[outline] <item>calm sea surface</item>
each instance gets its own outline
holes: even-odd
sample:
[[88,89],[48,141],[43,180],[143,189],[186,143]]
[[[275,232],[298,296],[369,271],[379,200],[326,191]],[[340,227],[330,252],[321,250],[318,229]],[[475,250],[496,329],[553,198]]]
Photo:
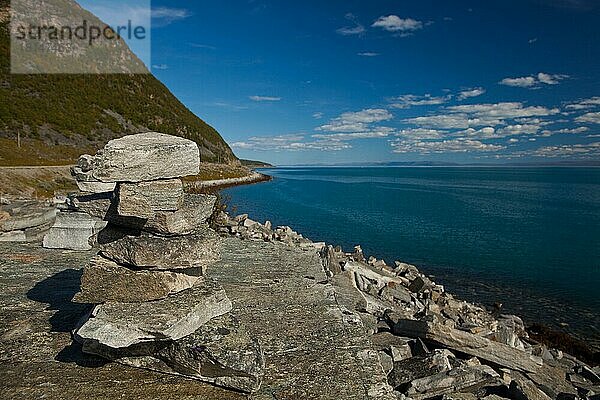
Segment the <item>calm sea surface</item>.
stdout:
[[359,243],[367,254],[390,261],[401,260],[418,266],[460,297],[485,304],[502,302],[507,311],[520,314],[528,320],[557,325],[567,323],[572,331],[588,337],[600,338],[600,168],[423,168],[413,167],[315,168],[272,168],[262,171],[274,177],[273,182],[232,188],[224,191],[229,205],[238,213],[249,213],[253,219],[271,221],[276,225],[288,225],[312,240],[342,245],[347,252]]

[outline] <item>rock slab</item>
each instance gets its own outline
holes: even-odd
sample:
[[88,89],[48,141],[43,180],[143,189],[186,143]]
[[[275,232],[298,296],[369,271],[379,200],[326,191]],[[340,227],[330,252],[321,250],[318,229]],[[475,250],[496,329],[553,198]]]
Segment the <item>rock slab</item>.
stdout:
[[81,280],[81,291],[74,296],[73,301],[78,303],[93,304],[99,304],[107,302],[144,302],[163,299],[169,295],[191,288],[198,280],[200,276],[196,276],[168,271],[135,271],[117,264],[100,256],[96,256],[91,260],[89,265],[85,267]]
[[187,139],[155,132],[148,132],[140,134],[126,136],[119,139],[111,140],[95,157],[92,176],[97,180],[108,183],[117,182],[138,182],[174,178],[199,174],[200,154],[196,143]]
[[259,389],[264,362],[263,352],[258,342],[248,334],[239,320],[230,314],[212,319],[192,334],[181,339],[156,346],[151,344],[130,347],[123,349],[112,349],[92,342],[85,346],[86,351],[123,364],[170,374],[175,374],[247,393],[252,393]]
[[192,288],[168,297],[163,300],[141,303],[108,303],[96,306],[92,312],[90,318],[75,332],[75,339],[84,345],[84,352],[88,346],[102,345],[114,349],[120,349],[144,343],[154,343],[178,340],[193,333],[213,318],[231,312],[232,304],[222,287],[211,280],[204,280]]
[[118,200],[117,211],[120,216],[143,218],[148,218],[152,217],[155,211],[177,211],[182,205],[184,196],[183,185],[181,179],[171,179],[148,182],[132,183],[119,183],[117,191],[117,198]]
[[83,251],[89,250],[93,247],[90,241],[93,237],[106,227],[107,223],[97,218],[91,216],[85,213],[75,212],[58,212],[55,223],[47,234],[43,237],[43,247],[54,249],[66,249]]
[[107,229],[99,238],[101,254],[119,264],[144,269],[168,270],[200,267],[204,268],[212,264],[220,258],[220,239],[214,232],[207,229],[205,232],[179,237],[167,237],[157,236],[147,233],[142,233],[138,236],[129,235],[128,232],[115,229]]

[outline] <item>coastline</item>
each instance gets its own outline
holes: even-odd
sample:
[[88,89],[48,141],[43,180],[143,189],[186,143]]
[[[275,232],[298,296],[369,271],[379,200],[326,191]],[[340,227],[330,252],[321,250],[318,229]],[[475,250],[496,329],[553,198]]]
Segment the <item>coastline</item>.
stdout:
[[253,184],[271,181],[273,178],[268,175],[254,171],[249,175],[241,177],[202,181],[185,182],[186,190],[196,193],[212,192],[231,187],[245,185]]

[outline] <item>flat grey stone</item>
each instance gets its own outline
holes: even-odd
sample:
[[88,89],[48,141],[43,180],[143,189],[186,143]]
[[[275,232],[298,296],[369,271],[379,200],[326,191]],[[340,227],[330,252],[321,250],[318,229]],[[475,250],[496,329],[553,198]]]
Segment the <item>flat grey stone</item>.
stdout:
[[100,193],[111,192],[115,190],[116,184],[115,182],[110,183],[102,182],[98,180],[93,177],[93,172],[90,170],[84,172],[79,166],[71,167],[71,174],[75,179],[78,187],[80,191],[87,193]]
[[190,288],[199,280],[199,272],[196,276],[168,271],[135,271],[117,264],[100,256],[96,256],[91,260],[89,265],[85,267],[81,280],[81,290],[73,298],[73,302],[95,304],[110,302],[143,302],[164,299],[170,294],[176,293]]
[[0,230],[5,232],[12,231],[23,230],[46,224],[54,220],[57,212],[56,208],[34,201],[17,202],[17,201],[2,207],[2,218],[0,218]]
[[153,370],[160,372],[179,375],[247,393],[255,392],[260,387],[262,371],[264,367],[264,358],[262,350],[257,340],[249,335],[237,319],[229,313],[212,319],[190,335],[172,342],[146,343],[122,349],[112,349],[90,341],[85,344],[84,351],[130,366]]
[[93,247],[90,240],[108,224],[97,218],[91,216],[85,213],[75,212],[59,212],[56,216],[56,222],[49,231],[43,238],[43,248],[60,249],[81,250],[79,251],[89,250]]
[[442,372],[414,380],[408,385],[407,396],[416,400],[419,399],[430,398],[447,393],[457,392],[487,385],[500,385],[499,376],[491,367],[484,365],[476,365],[474,366],[461,366],[448,371]]
[[2,232],[0,232],[0,242],[25,242],[29,239],[27,239],[25,231],[19,230],[18,231]]
[[155,132],[147,132],[112,140],[96,155],[93,168],[93,178],[103,182],[136,182],[175,178],[192,175],[197,175],[199,171],[200,156],[199,149],[196,143],[187,139]]
[[103,231],[98,237],[101,254],[106,257],[122,265],[132,266],[142,269],[156,269],[160,270],[171,269],[182,269],[198,267],[205,268],[212,264],[220,258],[220,246],[221,238],[211,230],[207,229],[203,232],[190,235],[170,237],[156,236],[149,233],[143,232],[136,236],[129,232],[112,227]]
[[213,318],[227,313],[232,310],[232,305],[223,288],[211,280],[206,279],[198,283],[190,289],[170,296],[162,300],[140,303],[108,303],[96,306],[90,317],[75,333],[75,339],[84,345],[84,351],[87,346],[98,344],[115,349],[125,348],[141,343],[178,340],[193,333],[199,328]]
[[117,191],[117,213],[121,216],[143,218],[147,219],[152,217],[156,211],[176,211],[182,206],[184,196],[183,185],[180,179],[171,179],[148,182],[130,183],[119,183]]
[[513,347],[473,334],[426,321],[422,321],[403,319],[397,322],[394,327],[394,333],[404,336],[419,338],[435,342],[451,349],[477,357],[511,369],[530,372],[535,372],[540,369],[540,365],[530,358],[529,354]]

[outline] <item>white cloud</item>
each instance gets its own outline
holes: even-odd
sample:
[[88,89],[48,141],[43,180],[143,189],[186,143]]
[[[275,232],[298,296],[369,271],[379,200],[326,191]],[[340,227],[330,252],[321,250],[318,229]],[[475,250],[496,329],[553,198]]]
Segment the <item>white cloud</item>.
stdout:
[[591,112],[584,114],[576,118],[575,121],[581,123],[589,123],[600,124],[600,112]]
[[398,132],[398,133],[395,135],[404,139],[418,140],[435,139],[440,139],[449,133],[448,132],[434,129],[416,128],[412,128],[410,129],[405,129]]
[[316,112],[311,116],[315,119],[319,119],[323,118],[324,114],[321,112]]
[[421,21],[415,20],[411,18],[402,19],[396,15],[390,15],[388,16],[382,16],[377,19],[372,25],[372,27],[382,28],[383,29],[390,32],[397,32],[402,33],[413,32],[419,30],[423,28],[423,24]]
[[480,88],[476,88],[464,90],[458,93],[457,99],[462,101],[463,100],[470,98],[477,97],[482,95],[487,92],[484,88],[478,87]]
[[376,57],[380,55],[380,53],[374,52],[361,52],[356,54],[359,56],[364,57]]
[[576,128],[566,128],[552,131],[550,130],[545,130],[541,132],[542,136],[548,137],[557,134],[577,134],[584,133],[590,130],[590,128],[586,127],[580,127]]
[[232,143],[232,147],[238,149],[261,151],[305,151],[309,150],[328,151],[338,151],[351,148],[350,144],[337,140],[323,140],[305,141],[305,136],[300,134],[291,134],[289,135],[267,136],[255,136],[243,141]]
[[153,26],[165,26],[179,20],[185,19],[193,15],[189,10],[185,9],[172,8],[168,7],[158,7],[156,8],[152,8],[151,14],[153,21]]
[[538,38],[536,37],[537,38],[533,38],[528,41],[529,44],[532,44],[538,41]]
[[281,99],[281,97],[261,96],[255,95],[253,96],[249,96],[249,99],[256,102],[271,102],[280,101]]
[[394,117],[388,110],[382,109],[365,109],[357,112],[347,112],[342,114],[338,117],[331,120],[329,124],[326,124],[319,127],[315,130],[329,132],[359,132],[368,130],[368,124],[390,120]]
[[530,76],[513,78],[505,78],[499,82],[499,84],[508,86],[517,87],[528,88],[532,89],[541,87],[543,85],[556,85],[560,83],[560,81],[569,78],[569,75],[555,74],[549,74],[541,72],[534,76]]
[[477,140],[467,139],[449,139],[451,140],[435,141],[409,141],[397,140],[390,142],[394,153],[417,153],[421,154],[444,153],[488,152],[495,152],[507,148],[503,145],[487,144]]
[[427,116],[423,116],[406,119],[405,122],[425,128],[446,129],[463,129],[489,126],[493,127],[501,125],[507,125],[506,120],[513,120],[517,118],[532,117],[541,117],[554,115],[559,113],[560,109],[549,109],[545,107],[537,106],[525,107],[521,102],[502,102],[504,103],[460,105],[443,108],[440,113]]
[[355,35],[359,35],[363,34],[366,30],[362,24],[361,25],[356,16],[351,13],[345,14],[345,19],[353,23],[353,26],[348,26],[337,29],[336,32],[341,35],[348,36]]
[[347,133],[320,134],[311,135],[313,138],[320,139],[338,140],[342,141],[347,140],[361,139],[374,138],[381,138],[386,137],[395,132],[395,128],[385,127],[373,127],[371,128],[367,128],[363,131],[359,131]]
[[530,77],[510,78],[504,78],[504,79],[500,81],[500,84],[508,86],[517,87],[527,87],[525,88],[533,87],[537,84],[537,80],[533,77],[529,76]]
[[168,65],[164,64],[155,64],[151,66],[153,69],[162,70],[166,70],[168,69]]
[[426,94],[422,96],[416,95],[408,94],[393,98],[389,101],[391,101],[390,107],[400,109],[407,109],[413,106],[419,106],[438,105],[443,104],[450,100],[451,96],[443,96],[435,97],[430,94]]
[[547,158],[595,158],[600,156],[600,142],[593,142],[595,143],[581,144],[559,145],[542,147],[536,150],[529,152],[522,152],[518,155],[529,155]]
[[594,107],[600,106],[600,97],[594,97],[586,99],[580,100],[576,102],[571,103],[566,106],[567,109],[578,110],[592,108],[596,108]]

